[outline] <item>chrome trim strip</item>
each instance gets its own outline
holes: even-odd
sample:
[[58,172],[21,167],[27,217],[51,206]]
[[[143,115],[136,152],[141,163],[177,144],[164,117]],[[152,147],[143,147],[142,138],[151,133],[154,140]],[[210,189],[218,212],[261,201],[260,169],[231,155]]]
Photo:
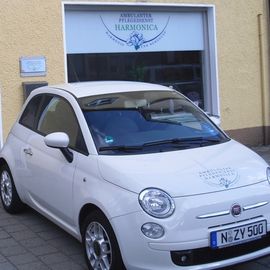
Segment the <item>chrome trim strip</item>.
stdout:
[[[230,210],[226,210],[228,211],[223,211],[212,213],[202,215],[195,217],[198,219],[204,219],[216,217],[228,215],[230,214]],[[242,211],[246,211],[258,208],[266,205],[270,203],[267,201],[263,201],[265,202],[261,202],[251,205],[244,206],[242,209],[244,210]]]
[[204,219],[216,217],[227,215],[231,214],[230,213],[230,211],[228,210],[226,211],[224,211],[213,213],[202,215],[195,217],[198,219]]
[[245,211],[261,207],[266,205],[270,202],[264,201],[266,202],[262,202],[251,205],[245,206],[243,207],[243,211]]

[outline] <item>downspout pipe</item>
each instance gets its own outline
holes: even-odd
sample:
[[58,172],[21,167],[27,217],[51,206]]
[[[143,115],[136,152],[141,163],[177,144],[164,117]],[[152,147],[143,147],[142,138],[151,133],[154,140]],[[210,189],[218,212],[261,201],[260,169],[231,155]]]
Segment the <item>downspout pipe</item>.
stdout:
[[[269,116],[269,109],[270,111],[269,104],[269,97],[268,88],[266,87],[265,76],[265,66],[266,64],[265,59],[269,59],[268,58],[265,54],[264,46],[263,41],[264,43],[263,36],[263,17],[262,13],[257,15],[258,23],[258,29],[259,47],[260,67],[260,75],[261,93],[262,113],[263,136],[263,144],[266,145],[270,143],[269,132],[268,124]],[[268,5],[270,0],[265,3]]]

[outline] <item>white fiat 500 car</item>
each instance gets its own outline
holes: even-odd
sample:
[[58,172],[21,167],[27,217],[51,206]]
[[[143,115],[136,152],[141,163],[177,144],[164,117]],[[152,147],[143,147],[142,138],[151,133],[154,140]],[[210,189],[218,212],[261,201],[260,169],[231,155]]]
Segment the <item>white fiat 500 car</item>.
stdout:
[[130,82],[88,82],[45,87],[34,90],[28,98],[17,121],[12,128],[0,155],[1,195],[3,206],[9,213],[17,213],[25,203],[44,215],[82,242],[88,267],[93,270],[139,270],[214,269],[250,260],[270,253],[270,190],[268,165],[255,153],[230,138],[211,121],[206,114],[185,97],[174,90],[160,85]]

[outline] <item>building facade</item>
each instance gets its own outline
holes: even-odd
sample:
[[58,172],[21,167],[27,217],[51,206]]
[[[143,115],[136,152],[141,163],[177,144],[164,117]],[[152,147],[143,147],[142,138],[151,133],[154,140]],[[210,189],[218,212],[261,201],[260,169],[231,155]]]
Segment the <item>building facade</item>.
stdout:
[[188,97],[204,110],[221,118],[221,127],[232,137],[248,145],[256,145],[270,142],[269,65],[269,4],[267,0],[197,0],[181,1],[183,0],[156,2],[149,1],[101,2],[86,1],[36,0],[2,0],[0,4],[0,61],[1,65],[0,74],[1,101],[0,122],[0,139],[4,141],[21,108],[28,91],[39,85],[95,80],[133,80],[157,83],[171,86]]

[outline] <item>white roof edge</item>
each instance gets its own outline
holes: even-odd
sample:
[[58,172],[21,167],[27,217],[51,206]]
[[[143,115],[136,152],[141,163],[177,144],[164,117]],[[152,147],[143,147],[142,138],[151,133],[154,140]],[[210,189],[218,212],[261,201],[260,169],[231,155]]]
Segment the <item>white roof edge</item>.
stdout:
[[110,93],[125,92],[138,91],[165,90],[169,91],[170,90],[174,90],[168,87],[156,84],[142,82],[126,81],[90,81],[92,82],[87,82],[69,83],[47,86],[51,88],[61,89],[68,92],[72,94],[78,98],[86,96]]

